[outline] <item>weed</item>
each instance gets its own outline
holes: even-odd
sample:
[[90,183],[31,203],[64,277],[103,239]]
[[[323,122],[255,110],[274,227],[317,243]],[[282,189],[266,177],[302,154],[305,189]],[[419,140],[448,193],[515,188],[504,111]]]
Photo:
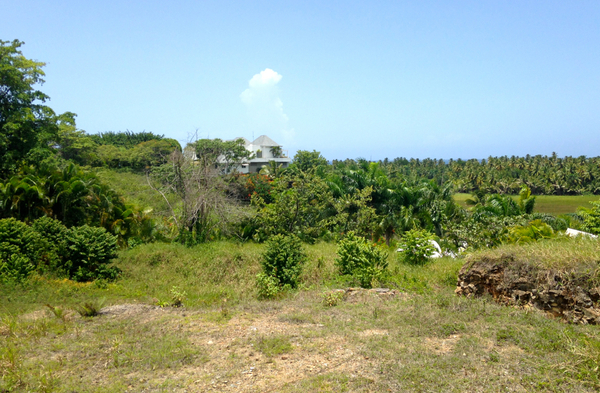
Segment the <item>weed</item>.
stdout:
[[52,306],[49,304],[44,305],[50,310],[55,317],[59,319],[64,323],[65,323],[67,318],[67,314],[63,308],[56,306]]
[[75,308],[78,313],[83,317],[93,317],[98,315],[105,302],[106,298],[99,298],[101,299],[91,300],[83,303]]
[[328,307],[333,307],[338,305],[340,301],[342,301],[345,295],[345,292],[340,290],[332,290],[334,291],[329,291],[322,294],[322,304]]
[[228,307],[227,308],[227,303],[228,299],[224,297],[221,303],[221,307],[220,310],[221,318],[225,320],[229,319],[231,315],[231,313]]
[[272,336],[262,336],[257,339],[255,343],[255,347],[261,352],[268,357],[271,357],[291,352],[293,348],[290,341],[290,337],[285,335],[274,335]]
[[16,388],[24,384],[23,377],[24,377],[22,368],[22,364],[19,349],[12,341],[9,341],[4,347],[0,346],[0,388],[4,391],[8,392],[14,390],[11,388]]
[[500,361],[500,359],[499,354],[495,351],[491,351],[488,356],[488,361],[496,363]]
[[183,301],[186,299],[187,293],[179,288],[178,286],[173,286],[170,291],[171,295],[171,306],[174,307],[182,307],[183,305]]

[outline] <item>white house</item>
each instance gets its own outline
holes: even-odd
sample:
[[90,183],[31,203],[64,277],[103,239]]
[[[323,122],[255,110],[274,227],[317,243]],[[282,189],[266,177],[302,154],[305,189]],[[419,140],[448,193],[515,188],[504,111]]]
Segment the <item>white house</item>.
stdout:
[[269,164],[270,160],[278,164],[281,164],[283,168],[287,167],[290,164],[291,160],[288,156],[287,151],[282,150],[282,147],[266,135],[262,135],[251,142],[244,138],[235,138],[244,140],[246,149],[254,153],[254,158],[242,163],[238,170],[240,173],[254,173],[259,172],[262,167]]

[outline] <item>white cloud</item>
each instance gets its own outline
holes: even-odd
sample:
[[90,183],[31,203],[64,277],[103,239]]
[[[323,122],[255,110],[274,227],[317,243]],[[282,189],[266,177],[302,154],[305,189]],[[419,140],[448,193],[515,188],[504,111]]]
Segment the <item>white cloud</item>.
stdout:
[[283,76],[271,69],[267,68],[255,75],[250,79],[248,88],[240,94],[241,101],[246,105],[249,118],[249,131],[253,132],[258,136],[264,134],[272,136],[276,141],[278,137],[283,137],[282,145],[291,143],[294,135],[294,130],[289,128],[289,121],[288,117],[283,110],[283,104],[279,96],[279,90],[277,85]]

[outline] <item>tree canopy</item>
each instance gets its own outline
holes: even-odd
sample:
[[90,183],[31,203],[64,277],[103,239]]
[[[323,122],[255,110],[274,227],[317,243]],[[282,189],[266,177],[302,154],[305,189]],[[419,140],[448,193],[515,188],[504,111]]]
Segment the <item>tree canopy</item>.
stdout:
[[[68,112],[57,116],[53,110],[44,104],[50,98],[35,87],[44,83],[42,67],[46,64],[25,58],[19,48],[24,44],[18,40],[10,41],[0,41],[0,177],[5,178],[13,172],[33,153],[35,149],[39,149],[35,160],[47,150],[51,142],[57,138],[58,124],[62,121],[72,121],[75,115]],[[31,162],[35,159],[29,157]]]

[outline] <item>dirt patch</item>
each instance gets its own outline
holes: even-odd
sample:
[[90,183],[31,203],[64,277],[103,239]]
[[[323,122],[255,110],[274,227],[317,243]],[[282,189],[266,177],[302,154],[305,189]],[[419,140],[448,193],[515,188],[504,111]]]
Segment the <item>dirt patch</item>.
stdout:
[[452,335],[446,338],[430,337],[425,338],[425,347],[431,351],[437,354],[447,354],[451,352],[454,348],[462,335]]
[[456,294],[467,296],[478,296],[488,293],[499,302],[526,307],[531,307],[542,310],[556,317],[562,318],[570,322],[586,324],[600,324],[600,288],[589,286],[590,279],[584,273],[543,270],[530,266],[526,263],[517,260],[513,255],[503,254],[496,258],[485,257],[467,262],[459,273]]
[[[200,369],[192,369],[188,370],[196,381],[195,386],[201,391],[272,392],[279,391],[283,386],[326,373],[337,372],[364,376],[368,374],[373,378],[367,359],[357,355],[359,349],[345,338],[323,331],[324,325],[309,323],[297,323],[280,318],[283,315],[298,312],[291,307],[280,310],[274,310],[259,315],[239,315],[232,318],[225,324],[214,323],[198,320],[188,326],[191,341],[200,345],[206,345],[210,353],[210,360]],[[287,337],[291,344],[292,350],[286,353],[270,357],[260,352],[256,347],[256,341],[262,337]],[[381,331],[372,331],[373,335],[388,333]]]
[[169,309],[143,304],[122,304],[118,305],[115,305],[102,308],[99,313],[100,316],[113,316],[128,317],[132,317],[154,311],[164,311]]
[[346,289],[336,290],[336,291],[344,293],[344,299],[350,303],[367,302],[377,299],[378,300],[389,300],[402,298],[406,298],[409,296],[407,294],[396,290],[385,288],[374,288],[370,289],[358,288],[348,288]]
[[379,329],[370,329],[359,332],[359,336],[364,337],[381,336],[385,336],[389,335],[388,331],[387,330]]

